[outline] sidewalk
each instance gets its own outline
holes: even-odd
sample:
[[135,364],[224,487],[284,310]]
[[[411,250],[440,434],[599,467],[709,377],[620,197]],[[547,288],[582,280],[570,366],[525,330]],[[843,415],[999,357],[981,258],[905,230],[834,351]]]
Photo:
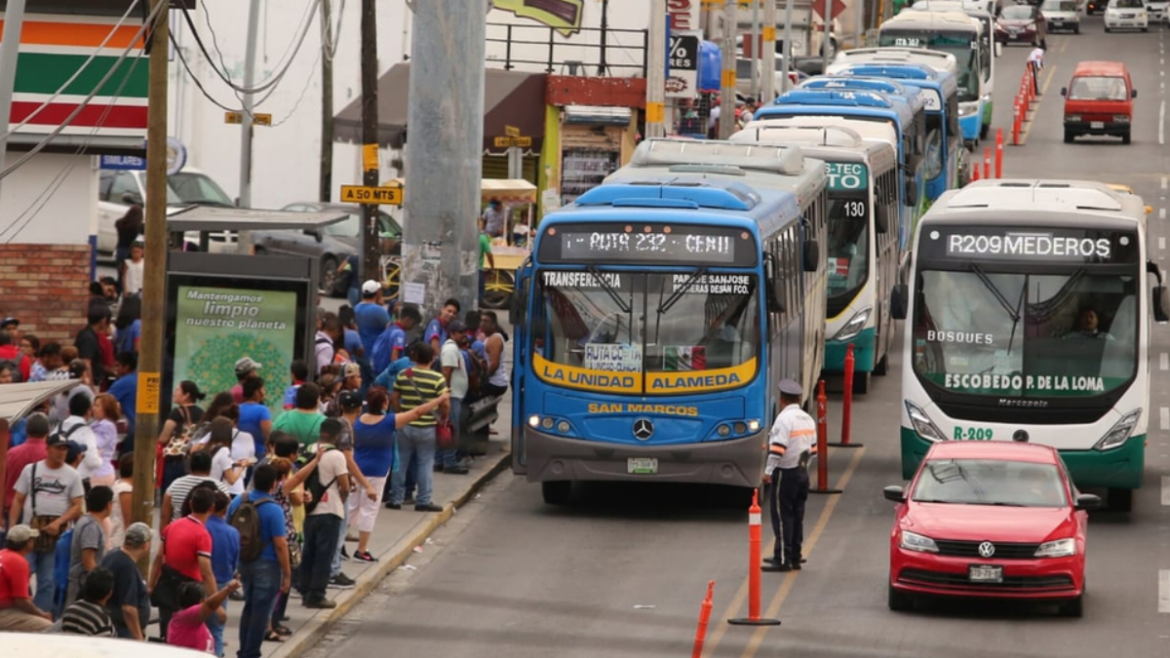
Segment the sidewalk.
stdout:
[[[349,590],[328,589],[327,596],[337,601],[337,607],[330,610],[311,610],[303,607],[301,599],[295,596],[289,602],[287,613],[291,619],[284,624],[295,632],[282,643],[265,642],[262,649],[264,658],[282,658],[298,656],[318,642],[330,628],[373,590],[384,577],[407,561],[417,547],[422,546],[428,537],[452,517],[455,509],[466,504],[483,484],[508,468],[511,460],[510,446],[511,390],[499,404],[499,417],[493,427],[499,434],[493,436],[485,456],[477,457],[469,475],[435,474],[433,501],[445,509],[437,513],[419,513],[407,504],[400,510],[381,509],[369,546],[369,551],[380,560],[374,564],[351,560],[342,562],[344,573],[358,582]],[[234,658],[239,647],[239,615],[244,602],[230,601],[228,605],[228,623],[225,629],[225,658]],[[352,554],[357,543],[347,542],[347,551]]]

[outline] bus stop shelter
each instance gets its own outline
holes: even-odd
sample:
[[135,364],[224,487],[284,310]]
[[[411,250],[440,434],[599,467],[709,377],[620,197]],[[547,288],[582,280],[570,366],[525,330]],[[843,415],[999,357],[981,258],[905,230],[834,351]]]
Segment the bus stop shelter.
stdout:
[[78,380],[57,380],[31,383],[0,384],[0,477],[7,473],[7,459],[10,440],[10,427],[47,399],[78,384]]

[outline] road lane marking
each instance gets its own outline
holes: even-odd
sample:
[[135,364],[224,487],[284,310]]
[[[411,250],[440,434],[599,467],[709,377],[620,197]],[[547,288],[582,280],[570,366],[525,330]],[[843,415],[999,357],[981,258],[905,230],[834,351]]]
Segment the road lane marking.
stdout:
[[1162,476],[1161,479],[1162,483],[1161,496],[1161,504],[1164,506],[1170,506],[1170,476]]
[[1159,249],[1165,250],[1166,246],[1166,238],[1164,237],[1159,237]]
[[1032,117],[1026,121],[1021,132],[1020,141],[1020,145],[1025,145],[1033,122],[1038,114],[1040,104],[1047,95],[1048,89],[1053,79],[1059,65],[1053,64],[1049,71],[1048,77],[1042,87],[1039,99],[1035,101],[1034,106],[1031,110]]
[[1166,208],[1161,208],[1159,211],[1159,219],[1162,220],[1166,219]]
[[1158,613],[1170,613],[1170,569],[1161,569],[1159,573],[1158,600]]
[[1170,370],[1170,354],[1164,352],[1160,354],[1160,369],[1164,371]]
[[[842,496],[838,495],[832,497],[826,504],[808,540],[805,555],[811,553],[825,529],[831,516]],[[764,618],[776,618],[787,596],[793,587],[799,572],[788,572],[780,588],[763,615]],[[753,658],[763,642],[768,630],[773,627],[762,626],[757,628],[740,658]],[[856,453],[834,488],[844,490],[860,463],[866,448],[858,448]],[[1166,604],[1170,607],[1170,601]]]
[[1170,430],[1170,408],[1164,406],[1160,408],[1160,426],[1162,430]]
[[1161,188],[1162,190],[1166,190],[1168,181],[1166,176],[1161,177]]
[[1164,145],[1165,141],[1165,126],[1166,104],[1164,98],[1160,103],[1158,134],[1159,145]]

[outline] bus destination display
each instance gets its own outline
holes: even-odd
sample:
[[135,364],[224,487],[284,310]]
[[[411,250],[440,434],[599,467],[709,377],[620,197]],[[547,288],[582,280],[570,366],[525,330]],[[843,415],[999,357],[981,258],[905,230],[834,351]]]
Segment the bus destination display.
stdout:
[[720,229],[698,226],[650,226],[648,232],[643,225],[634,225],[634,230],[625,231],[623,227],[606,225],[591,227],[558,227],[547,232],[543,237],[541,256],[566,262],[607,263],[674,263],[722,265],[750,265],[755,263],[750,235],[735,229]]
[[1010,260],[1040,262],[1116,263],[1134,262],[1137,254],[1137,237],[1129,232],[1055,229],[1018,229],[996,230],[985,227],[955,228],[945,230],[933,229],[922,235],[920,248],[924,258],[988,260]]

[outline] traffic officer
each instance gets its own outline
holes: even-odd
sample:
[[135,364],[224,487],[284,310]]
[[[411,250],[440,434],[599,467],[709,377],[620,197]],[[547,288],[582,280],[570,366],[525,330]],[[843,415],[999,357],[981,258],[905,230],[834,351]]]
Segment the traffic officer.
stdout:
[[779,395],[781,410],[770,432],[769,451],[764,480],[771,488],[770,514],[775,537],[774,554],[763,567],[763,571],[782,572],[802,569],[803,518],[810,485],[807,466],[816,449],[816,425],[814,419],[800,407],[804,391],[799,383],[788,378],[779,382]]

